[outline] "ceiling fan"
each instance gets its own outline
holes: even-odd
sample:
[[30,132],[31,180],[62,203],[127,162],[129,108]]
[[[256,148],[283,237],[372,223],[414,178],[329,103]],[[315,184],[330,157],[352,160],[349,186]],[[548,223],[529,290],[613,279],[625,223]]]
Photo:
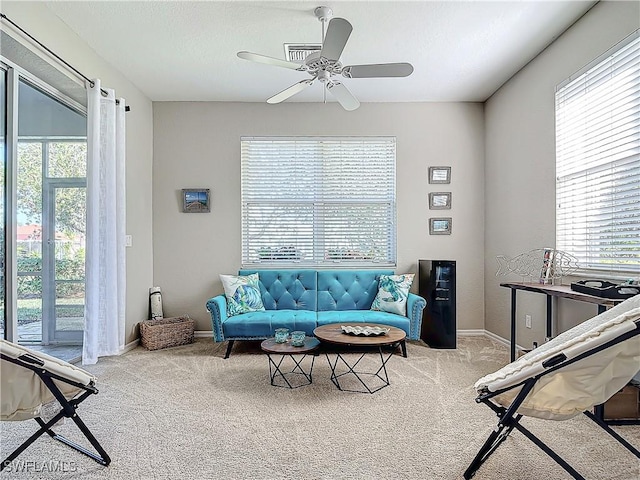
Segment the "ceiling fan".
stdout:
[[[324,84],[325,92],[329,91],[336,99],[344,109],[349,111],[357,109],[360,103],[340,80],[339,75],[348,78],[407,77],[413,72],[413,66],[409,63],[392,63],[343,66],[339,60],[352,31],[352,25],[345,19],[336,17],[332,18],[332,9],[323,5],[314,10],[315,15],[322,23],[322,30],[323,38],[321,51],[307,56],[302,64],[245,51],[241,51],[236,54],[243,59],[275,66],[287,68],[308,73],[312,78],[303,80],[267,99],[267,103],[277,104],[308,88],[317,80]],[[325,34],[325,26],[328,22],[328,26]]]

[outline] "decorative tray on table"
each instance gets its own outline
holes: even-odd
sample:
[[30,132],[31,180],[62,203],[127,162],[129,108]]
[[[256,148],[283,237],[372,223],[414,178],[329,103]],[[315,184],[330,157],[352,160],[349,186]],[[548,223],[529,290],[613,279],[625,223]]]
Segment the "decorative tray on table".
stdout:
[[384,335],[388,333],[390,329],[381,327],[362,325],[364,326],[341,326],[342,333],[350,335],[359,336],[379,336]]
[[640,293],[640,285],[626,284],[615,284],[607,281],[599,280],[585,280],[571,283],[571,289],[579,292],[606,298],[615,299],[627,299]]

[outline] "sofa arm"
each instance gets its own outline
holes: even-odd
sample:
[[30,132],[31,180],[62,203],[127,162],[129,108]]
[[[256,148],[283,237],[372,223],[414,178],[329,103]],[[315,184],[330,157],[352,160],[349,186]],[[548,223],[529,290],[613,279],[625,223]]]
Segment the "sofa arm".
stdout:
[[222,325],[227,318],[227,308],[225,295],[219,295],[208,300],[206,304],[206,309],[210,312],[214,339],[217,342],[221,342],[225,340],[223,332]]
[[416,340],[420,339],[423,311],[426,306],[426,300],[422,297],[415,294],[409,293],[407,303],[407,315],[410,321],[410,334],[408,339],[412,340]]

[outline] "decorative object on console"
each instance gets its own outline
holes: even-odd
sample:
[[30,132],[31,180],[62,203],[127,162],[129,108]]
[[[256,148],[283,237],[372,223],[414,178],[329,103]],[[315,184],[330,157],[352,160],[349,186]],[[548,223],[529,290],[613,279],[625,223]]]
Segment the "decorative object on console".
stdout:
[[451,192],[430,192],[429,195],[429,209],[451,209]]
[[443,218],[429,218],[429,231],[430,235],[450,235],[452,227],[452,217],[445,217]]
[[451,167],[447,166],[433,166],[428,168],[429,180],[429,184],[447,184],[451,183]]
[[[357,109],[360,103],[340,80],[336,78],[339,74],[347,78],[407,77],[413,72],[413,66],[408,63],[393,63],[343,66],[339,60],[352,31],[352,25],[346,20],[342,18],[331,18],[333,14],[331,8],[324,6],[315,8],[314,13],[322,24],[322,37],[324,41],[319,51],[299,52],[308,54],[301,63],[293,61],[280,59],[244,51],[237,52],[238,57],[247,60],[309,73],[312,78],[305,79],[287,88],[268,99],[267,103],[276,104],[284,101],[309,87],[317,80],[325,85],[323,92],[329,91],[343,108],[349,111]],[[328,22],[328,26],[325,34],[325,27]]]
[[413,274],[404,274],[402,275],[380,275],[378,292],[371,306],[371,310],[381,311],[406,316],[406,307],[409,291],[415,275]]
[[205,213],[210,212],[210,189],[182,189],[183,203],[183,213]]
[[258,273],[247,275],[220,275],[227,300],[227,314],[230,316],[256,311],[264,311],[265,309],[261,297]]
[[544,285],[552,283],[553,274],[554,268],[554,261],[555,253],[552,248],[544,248],[543,255],[543,261],[542,266],[540,272],[539,283]]
[[570,274],[576,271],[578,267],[577,258],[566,252],[559,250],[548,248],[542,248],[529,251],[513,257],[508,257],[504,255],[495,256],[498,263],[498,269],[496,276],[506,275],[510,273],[514,273],[523,277],[523,283],[527,276],[531,282],[534,276],[538,277],[542,283],[554,283],[557,279],[561,282],[561,278]]
[[585,280],[571,283],[571,289],[575,291],[606,298],[619,299],[625,299],[640,294],[640,285],[626,284],[615,284],[607,281],[597,280]]

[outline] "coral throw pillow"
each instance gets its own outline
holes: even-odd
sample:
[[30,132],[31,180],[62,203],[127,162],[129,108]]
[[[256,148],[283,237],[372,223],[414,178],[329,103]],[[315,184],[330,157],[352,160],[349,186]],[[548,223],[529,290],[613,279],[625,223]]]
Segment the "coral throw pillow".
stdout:
[[406,307],[409,291],[415,275],[413,274],[404,274],[402,275],[381,275],[379,281],[379,287],[378,292],[371,306],[371,310],[376,310],[406,316]]
[[261,298],[258,273],[244,276],[234,275],[220,275],[227,301],[227,315],[230,316],[256,311],[264,311],[265,309]]

